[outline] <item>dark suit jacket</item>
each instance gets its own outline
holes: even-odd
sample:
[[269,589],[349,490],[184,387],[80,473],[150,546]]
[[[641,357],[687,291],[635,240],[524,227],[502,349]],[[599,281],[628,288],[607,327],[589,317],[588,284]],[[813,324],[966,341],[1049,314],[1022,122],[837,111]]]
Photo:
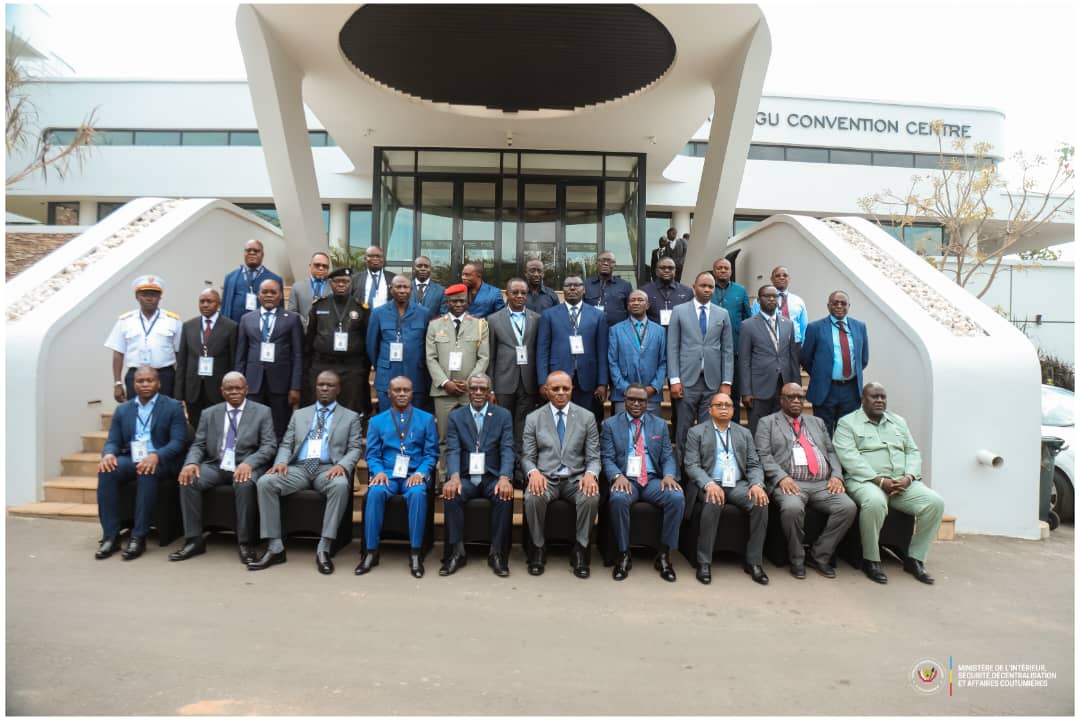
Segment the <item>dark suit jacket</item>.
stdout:
[[469,454],[473,452],[485,452],[485,478],[513,477],[515,461],[513,442],[512,416],[507,409],[488,403],[478,449],[476,428],[471,403],[454,409],[448,416],[446,444],[446,472],[448,478],[455,473],[459,474],[462,482],[469,482]]
[[794,339],[794,325],[792,321],[777,314],[779,339],[778,348],[772,344],[772,336],[764,317],[759,313],[742,323],[740,330],[740,344],[738,354],[740,393],[763,399],[773,398],[776,394],[777,378],[782,378],[783,383],[801,383],[798,355],[798,347]]
[[[245,272],[246,268],[238,268],[226,275],[222,295],[221,314],[237,322],[248,312],[245,308],[246,296],[249,290]],[[254,279],[251,288],[257,295],[260,284],[266,280],[271,279],[276,280],[284,293],[284,286],[282,278],[263,266],[261,271]],[[284,298],[278,305],[279,309],[284,307]]]
[[[707,484],[712,481],[712,473],[715,462],[717,440],[712,419],[695,425],[688,432],[685,443],[683,468],[687,481],[685,488],[686,496],[686,505],[685,518],[691,517],[695,503]],[[741,475],[739,483],[764,486],[764,476],[754,444],[754,439],[748,429],[736,423],[731,423],[729,437]]]
[[542,386],[551,372],[561,370],[573,375],[575,358],[577,363],[578,389],[591,392],[599,385],[608,385],[609,373],[607,358],[608,328],[605,314],[582,301],[577,332],[583,337],[584,354],[572,355],[568,337],[573,334],[568,306],[564,303],[548,309],[541,316],[537,341],[537,383]]
[[[370,274],[366,267],[360,270],[355,272],[353,276],[353,295],[356,299],[358,304],[363,305],[367,304],[368,291],[367,284]],[[383,279],[380,285],[380,292],[385,291],[389,298],[388,289],[396,273],[384,268],[383,272]],[[392,299],[388,299],[387,302],[392,302]]]
[[[792,450],[794,443],[794,436],[792,426],[784,412],[780,411],[761,418],[755,436],[755,446],[765,475],[766,489],[770,494],[784,477],[789,476],[792,468]],[[827,477],[843,478],[840,462],[823,421],[819,418],[804,414],[800,416],[801,431],[824,456],[829,466]]]
[[[810,375],[806,399],[813,404],[821,404],[826,398],[831,386],[834,357],[831,322],[831,315],[810,323],[807,327],[800,353],[801,363]],[[853,342],[854,368],[857,387],[861,393],[863,382],[863,371],[869,361],[868,338],[865,324],[848,316],[845,321],[850,333],[849,339]]]
[[223,402],[220,390],[223,376],[232,369],[236,356],[238,324],[220,312],[207,342],[207,355],[214,359],[213,375],[208,377],[198,375],[199,358],[202,354],[202,328],[205,320],[201,315],[183,323],[177,361],[174,397],[192,404],[197,401],[200,388],[204,388],[207,405]]
[[[174,472],[178,470],[187,439],[187,427],[181,402],[158,393],[151,419],[150,428],[151,441],[165,472]],[[131,454],[130,444],[135,436],[137,417],[137,405],[140,401],[136,398],[116,406],[112,419],[108,435],[101,456],[110,454],[118,456]]]
[[536,352],[540,315],[525,307],[524,311],[526,319],[524,337],[529,359],[528,365],[518,365],[516,352],[517,338],[512,326],[509,306],[496,312],[487,318],[489,329],[489,373],[493,380],[493,389],[496,394],[512,394],[521,383],[526,393],[537,394],[536,369]]
[[[468,314],[480,318],[484,318],[504,307],[505,303],[501,291],[489,284],[482,282],[472,302],[467,309]],[[448,312],[444,304],[442,313]]]
[[[626,413],[622,412],[605,420],[602,426],[600,440],[603,471],[609,483],[618,474],[625,474],[627,458],[631,451],[629,436],[631,426]],[[677,470],[673,455],[667,423],[655,415],[646,412],[642,417],[644,424],[642,432],[646,452],[657,476],[662,477],[666,476],[677,477]],[[627,478],[636,483],[637,478]]]
[[299,390],[301,386],[302,370],[303,330],[298,314],[279,309],[270,338],[275,347],[275,359],[273,363],[265,363],[260,360],[260,348],[262,339],[260,311],[250,312],[242,318],[239,327],[236,358],[236,369],[246,376],[251,393],[259,393],[265,380],[271,393],[280,395],[292,390]]
[[[256,478],[271,465],[278,447],[270,408],[248,399],[237,427],[235,454],[236,464],[246,463],[252,467],[253,474]],[[221,402],[206,409],[201,415],[195,438],[187,453],[184,464],[197,464],[205,462],[214,465],[220,464],[225,436],[223,432],[225,425],[226,411],[231,407],[225,402]]]
[[447,312],[444,308],[444,300],[445,288],[441,285],[433,280],[429,280],[426,290],[423,302],[419,301],[417,295],[417,284],[414,278],[411,285],[412,289],[410,299],[430,311],[428,315],[429,319],[438,315]]

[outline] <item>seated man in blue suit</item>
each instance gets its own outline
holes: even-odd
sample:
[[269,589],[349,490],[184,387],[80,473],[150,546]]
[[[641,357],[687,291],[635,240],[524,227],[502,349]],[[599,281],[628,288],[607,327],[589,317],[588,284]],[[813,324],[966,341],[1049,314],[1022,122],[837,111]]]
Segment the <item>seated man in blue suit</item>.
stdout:
[[[506,306],[501,291],[497,288],[482,281],[481,267],[477,264],[469,263],[463,266],[461,274],[461,281],[467,286],[467,297],[469,302],[466,312],[474,317],[484,318]],[[447,310],[444,302],[441,312],[445,314]]]
[[114,413],[98,470],[97,501],[103,536],[95,556],[98,560],[108,558],[118,550],[121,515],[119,504],[119,487],[134,480],[136,484],[135,516],[129,543],[122,553],[123,560],[137,559],[145,550],[145,541],[156,499],[159,477],[176,474],[187,439],[187,429],[181,402],[159,394],[160,382],[157,371],[150,366],[139,366],[135,372],[133,382],[136,397],[118,406]]
[[467,563],[463,539],[465,506],[469,499],[485,497],[491,502],[491,541],[488,563],[498,577],[508,577],[507,556],[511,527],[513,499],[512,477],[515,463],[513,443],[513,422],[509,411],[488,402],[493,382],[486,374],[469,378],[467,385],[469,405],[458,407],[449,414],[446,446],[448,480],[443,487],[446,539],[446,554],[439,575],[448,576]]
[[629,293],[628,304],[630,317],[609,328],[607,358],[611,391],[610,395],[613,416],[621,414],[624,409],[623,399],[626,390],[632,382],[644,385],[648,396],[648,411],[659,416],[663,386],[667,375],[666,330],[646,317],[649,304],[648,295],[639,289]]
[[593,411],[598,427],[603,419],[603,402],[606,398],[609,376],[608,361],[608,326],[604,313],[583,302],[584,284],[579,276],[570,276],[565,279],[563,287],[565,302],[548,309],[541,316],[537,338],[537,384],[542,387],[546,385],[549,374],[556,371],[566,372],[571,378],[573,387],[572,403]]
[[645,412],[648,396],[644,385],[634,382],[625,391],[625,411],[613,416],[604,422],[601,433],[601,455],[604,472],[612,485],[608,505],[619,554],[612,577],[619,582],[627,577],[632,565],[629,551],[630,507],[639,500],[655,505],[663,511],[661,543],[654,565],[664,581],[675,582],[676,575],[669,558],[669,549],[677,545],[685,501],[683,490],[676,480],[676,468],[666,423],[660,417]]
[[799,360],[810,376],[806,399],[813,405],[813,415],[824,422],[830,437],[834,432],[840,418],[861,407],[862,377],[869,358],[868,337],[865,324],[847,316],[850,307],[848,294],[838,289],[829,295],[828,302],[829,315],[807,325]]
[[354,570],[357,575],[366,574],[379,563],[379,545],[385,505],[391,495],[402,494],[407,504],[410,541],[410,572],[416,578],[424,577],[424,569],[421,558],[427,508],[427,483],[433,482],[432,474],[438,459],[439,439],[433,415],[412,406],[413,385],[410,379],[400,375],[389,382],[390,408],[372,418],[367,431],[367,461],[370,480],[364,513],[365,548],[360,562]]

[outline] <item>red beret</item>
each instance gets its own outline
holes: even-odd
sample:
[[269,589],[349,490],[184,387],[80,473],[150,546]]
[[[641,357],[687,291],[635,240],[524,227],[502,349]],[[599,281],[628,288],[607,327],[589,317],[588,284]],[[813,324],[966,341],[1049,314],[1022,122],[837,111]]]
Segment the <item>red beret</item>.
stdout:
[[468,290],[465,284],[460,283],[458,284],[452,285],[446,288],[445,295],[466,294]]

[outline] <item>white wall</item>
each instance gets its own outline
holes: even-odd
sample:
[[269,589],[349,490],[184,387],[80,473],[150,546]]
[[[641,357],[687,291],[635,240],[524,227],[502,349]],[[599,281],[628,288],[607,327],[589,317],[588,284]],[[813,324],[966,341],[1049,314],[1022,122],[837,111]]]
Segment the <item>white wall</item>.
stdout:
[[[187,319],[197,314],[197,294],[210,284],[220,289],[225,273],[241,264],[242,247],[249,237],[263,241],[268,267],[285,268],[285,245],[278,229],[221,200],[190,200],[184,202],[99,261],[17,321],[7,323],[6,361],[7,413],[6,499],[8,504],[32,502],[42,498],[42,482],[61,473],[60,459],[82,449],[80,434],[99,428],[99,414],[116,406],[112,398],[111,351],[102,346],[118,315],[136,307],[130,282],[140,273],[160,274],[167,283],[161,305]],[[7,286],[8,303],[37,287],[161,200],[143,197],[121,209],[13,279]]]

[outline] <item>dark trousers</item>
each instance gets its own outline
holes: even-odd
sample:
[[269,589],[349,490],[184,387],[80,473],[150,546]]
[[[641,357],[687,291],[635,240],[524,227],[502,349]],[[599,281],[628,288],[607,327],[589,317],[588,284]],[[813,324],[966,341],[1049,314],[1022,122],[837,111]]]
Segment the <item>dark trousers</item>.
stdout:
[[580,389],[574,384],[571,399],[573,403],[588,410],[593,410],[593,393],[596,388],[584,389]]
[[855,379],[844,382],[833,381],[825,400],[819,405],[813,406],[813,414],[824,422],[830,438],[834,433],[839,419],[845,415],[858,409],[861,404],[860,393]]
[[200,463],[200,476],[187,485],[181,485],[179,489],[185,537],[189,539],[200,539],[203,533],[202,513],[203,507],[203,492],[219,485],[232,484],[234,488],[236,515],[236,527],[237,539],[240,544],[253,544],[258,542],[257,483],[258,473],[254,473],[251,479],[243,483],[233,483],[233,473],[220,470],[219,466],[206,463]]
[[757,425],[761,418],[779,411],[781,409],[780,404],[780,389],[783,383],[781,378],[778,376],[776,382],[776,387],[772,397],[753,397],[752,405],[748,411],[748,428],[752,434],[756,435]]
[[197,399],[193,401],[186,401],[185,404],[189,424],[197,430],[200,418],[203,411],[208,407],[222,401],[221,399],[215,400],[209,397],[204,383],[200,378]]
[[681,488],[663,491],[661,478],[652,477],[643,488],[634,479],[630,479],[631,493],[611,492],[608,502],[609,512],[619,553],[628,552],[630,528],[630,510],[633,504],[640,500],[658,507],[663,511],[661,542],[667,548],[676,547],[685,505],[685,496]]
[[520,487],[524,487],[524,474],[521,468],[520,459],[523,453],[522,442],[525,420],[528,414],[536,408],[538,396],[527,392],[520,383],[512,394],[496,394],[496,401],[498,405],[506,409],[511,413],[513,428],[515,461],[514,483]]
[[504,500],[497,497],[495,490],[498,481],[498,477],[486,476],[475,486],[466,475],[461,478],[461,491],[454,499],[444,501],[444,514],[446,530],[447,554],[459,543],[463,542],[465,505],[470,499],[484,497],[492,503],[491,518],[491,539],[490,554],[506,553],[511,527],[513,500]]
[[[166,367],[157,368],[158,375],[160,383],[160,394],[170,397],[174,397],[175,377],[175,366],[171,365]],[[134,389],[134,376],[136,368],[129,367],[125,375],[124,380],[127,400],[130,400],[136,397]]]
[[136,466],[129,455],[117,456],[117,468],[112,472],[98,472],[97,499],[100,519],[104,537],[114,537],[120,533],[121,514],[119,503],[119,490],[121,486],[133,481],[137,482],[134,525],[131,532],[133,536],[145,538],[148,534],[157,494],[158,476],[166,470],[160,461],[154,474],[137,475]]
[[287,429],[292,410],[289,404],[287,394],[271,393],[265,380],[259,392],[253,392],[249,394],[249,399],[270,407],[275,433],[278,443],[280,443]]
[[[320,373],[327,370],[335,372],[340,378],[341,387],[337,402],[346,408],[358,413],[364,413],[366,417],[370,417],[371,407],[370,395],[371,391],[368,379],[370,363],[367,370],[362,370],[359,365],[360,361],[355,355],[350,357],[325,357],[317,355],[312,359],[309,377],[309,383],[314,393],[315,381]],[[366,393],[366,410],[364,403],[363,393]]]
[[[358,377],[356,386],[357,400],[358,407],[355,408],[348,406],[355,411],[364,415],[365,420],[372,418],[371,388],[370,384],[371,362],[365,353],[358,362],[353,366]],[[380,410],[386,410],[389,406],[380,408]]]
[[[749,485],[744,481],[740,481],[734,488],[724,488],[724,503],[733,505],[749,515],[749,537],[746,548],[745,561],[751,565],[762,565],[763,549],[768,523],[768,506],[756,506],[749,494]],[[711,563],[716,535],[723,506],[706,501],[704,491],[700,491],[699,501],[703,504],[700,519],[700,528],[697,547],[697,559],[699,563]]]
[[703,371],[695,384],[691,386],[683,385],[683,397],[679,402],[676,409],[678,420],[676,430],[676,445],[680,450],[685,447],[686,437],[689,431],[696,423],[706,421],[709,417],[709,405],[712,397],[717,390],[707,387]]

